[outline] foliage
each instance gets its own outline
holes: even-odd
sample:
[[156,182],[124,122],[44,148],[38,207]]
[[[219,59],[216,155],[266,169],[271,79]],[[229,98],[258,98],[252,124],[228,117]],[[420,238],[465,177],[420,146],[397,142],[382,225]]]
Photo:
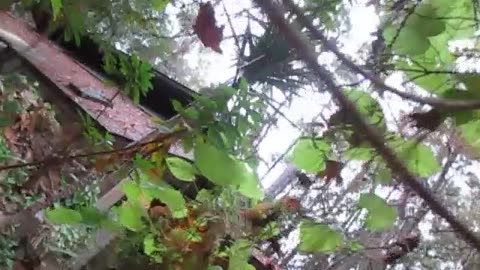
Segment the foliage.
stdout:
[[[46,217],[52,224],[82,224],[93,227],[121,228],[138,241],[145,255],[157,264],[172,265],[179,268],[204,263],[209,267],[213,256],[228,257],[228,269],[254,269],[247,263],[255,240],[266,240],[280,234],[280,224],[270,222],[258,232],[240,222],[239,214],[243,208],[267,205],[257,203],[265,198],[257,177],[258,161],[253,142],[268,119],[266,113],[269,108],[259,96],[253,94],[259,84],[278,88],[284,93],[305,86],[319,87],[317,80],[299,61],[282,32],[271,23],[255,18],[264,31],[258,35],[251,33],[250,24],[254,17],[249,14],[246,32],[235,37],[242,67],[239,71],[245,78],[235,82],[233,86],[223,85],[207,88],[204,96],[195,94],[193,104],[184,107],[179,101],[171,100],[181,119],[173,129],[174,139],[163,139],[144,148],[140,147],[131,152],[118,154],[135,160],[135,176],[123,188],[127,199],[107,213],[101,213],[91,206],[93,202],[88,200],[47,210]],[[325,122],[325,129],[307,133],[302,130],[287,159],[298,169],[319,178],[332,178],[327,164],[335,164],[335,177],[345,168],[362,167],[362,172],[336,187],[325,185],[320,188],[321,198],[315,198],[315,216],[298,224],[300,242],[297,251],[325,256],[325,261],[333,262],[347,253],[364,252],[365,241],[360,239],[367,234],[384,254],[389,254],[390,243],[400,240],[390,231],[399,231],[411,225],[405,216],[406,207],[417,215],[422,211],[406,186],[393,185],[396,176],[368,143],[367,137],[356,130],[349,111],[338,107]],[[472,38],[478,29],[478,7],[474,1],[368,1],[382,17],[376,40],[381,44],[381,76],[401,72],[405,77],[405,90],[419,96],[425,93],[448,100],[478,100],[479,73],[461,71],[462,58],[476,58],[451,49],[452,42]],[[452,146],[451,134],[439,129],[422,130],[422,125],[416,125],[417,131],[387,120],[394,111],[380,86],[368,87],[353,81],[354,88],[346,88],[344,92],[367,122],[375,128],[411,172],[420,179],[426,187],[434,187],[435,179],[447,167],[445,150],[459,152],[466,148],[478,154],[480,146],[478,135],[480,128],[478,110],[440,110],[440,121],[445,127],[459,133],[464,147]],[[88,27],[102,33],[107,28],[118,32],[112,21],[119,20],[132,27],[152,28],[148,15],[162,10],[169,2],[160,0],[128,4],[106,1],[98,5],[88,2],[81,7],[69,1],[50,0],[54,21],[66,23],[65,37],[80,42]],[[105,48],[104,69],[122,84],[123,91],[137,103],[152,87],[152,67],[135,55],[129,56]],[[341,34],[340,12],[350,8],[351,1],[302,1],[306,16],[316,27],[332,34]],[[195,32],[204,44],[218,51],[223,28],[217,27],[213,6],[210,2],[200,7],[195,26]],[[165,169],[188,187],[195,186],[201,177],[214,187],[210,190],[202,189],[195,194],[195,201],[183,195],[184,191],[162,181]],[[8,126],[19,110],[15,100],[7,97],[1,105],[0,126]],[[85,117],[86,134],[94,144],[110,142],[112,137],[93,128],[93,119]],[[168,154],[169,146],[180,141],[186,152],[193,152],[193,162]],[[235,238],[225,247],[217,244],[227,235]],[[385,190],[401,193],[398,199],[383,195]],[[390,264],[390,260],[377,254],[377,262]],[[296,17],[287,12],[286,19],[297,22]],[[209,259],[205,262],[195,257],[207,254]],[[315,34],[300,28],[317,42]],[[458,166],[456,173],[461,173],[466,162]],[[205,232],[205,228],[215,231],[214,236]],[[366,59],[358,52],[359,63]],[[440,143],[431,141],[438,135]],[[324,50],[323,46],[316,46],[316,50]],[[386,79],[372,80],[376,84]],[[319,200],[325,207],[319,210]],[[0,149],[5,157],[10,154]],[[369,256],[357,256],[368,260]]]
[[141,96],[145,96],[152,88],[151,78],[153,77],[152,68],[148,62],[142,61],[135,55],[128,56],[123,54],[114,52],[109,49],[105,49],[104,62],[104,69],[109,74],[121,78],[122,87],[122,91],[133,99],[134,103],[138,105]]
[[318,224],[306,221],[300,224],[300,244],[298,248],[300,251],[307,252],[334,252],[337,248],[341,246],[343,242],[342,235],[332,229],[328,225],[322,224]]

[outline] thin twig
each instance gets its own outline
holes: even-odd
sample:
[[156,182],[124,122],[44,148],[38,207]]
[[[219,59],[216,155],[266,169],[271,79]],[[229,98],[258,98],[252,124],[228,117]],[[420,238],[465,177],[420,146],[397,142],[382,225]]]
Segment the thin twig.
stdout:
[[131,150],[137,149],[144,146],[154,143],[158,143],[178,135],[186,131],[184,130],[180,130],[171,133],[163,134],[149,141],[131,145],[123,148],[117,149],[94,152],[81,154],[72,155],[64,157],[48,157],[42,160],[25,163],[21,163],[15,164],[10,165],[0,166],[0,171],[8,170],[13,169],[24,167],[33,166],[37,166],[45,164],[50,164],[58,162],[64,163],[64,162],[76,159],[89,157],[100,156],[115,154]]

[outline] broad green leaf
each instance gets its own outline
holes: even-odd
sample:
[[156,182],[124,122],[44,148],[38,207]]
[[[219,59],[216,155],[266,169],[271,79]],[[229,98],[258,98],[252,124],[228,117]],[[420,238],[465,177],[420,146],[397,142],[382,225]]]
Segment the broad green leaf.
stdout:
[[388,205],[385,200],[372,193],[366,194],[361,194],[358,204],[359,207],[367,209],[368,213],[366,218],[365,223],[368,228],[373,231],[386,229],[392,226],[396,219],[397,214],[395,208]]
[[381,107],[378,102],[374,99],[366,92],[352,89],[345,91],[346,95],[355,105],[357,109],[366,119],[369,123],[378,127],[385,128],[385,122],[383,113]]
[[62,0],[50,0],[52,8],[52,11],[53,15],[55,21],[57,17],[58,16],[63,5]]
[[373,158],[373,157],[375,153],[374,149],[370,148],[360,147],[356,148],[352,148],[346,151],[344,155],[345,155],[345,159],[350,160],[360,160],[367,161]]
[[264,198],[264,193],[262,188],[260,184],[257,180],[256,174],[253,171],[250,178],[244,180],[239,186],[238,191],[242,194],[248,198],[255,200],[263,200]]
[[143,249],[145,254],[154,259],[155,262],[160,263],[163,261],[161,256],[159,253],[166,251],[166,247],[164,246],[160,243],[155,240],[155,236],[153,234],[149,234],[144,238],[143,245]]
[[183,159],[176,157],[167,157],[166,160],[167,165],[172,174],[177,178],[181,180],[190,182],[194,180],[196,171],[195,167],[189,162],[188,162]]
[[230,248],[229,265],[228,270],[256,270],[253,266],[248,263],[249,258],[251,255],[251,244],[248,240],[240,239],[235,242]]
[[393,178],[390,169],[386,168],[385,166],[381,166],[376,170],[374,178],[375,182],[386,185],[392,184],[393,180]]
[[11,114],[15,114],[21,112],[22,110],[21,104],[17,101],[13,100],[6,100],[2,102],[2,106],[3,112],[6,112]]
[[203,203],[205,203],[212,202],[214,198],[211,193],[207,190],[206,189],[202,189],[197,193],[196,200],[197,201]]
[[238,89],[245,93],[248,92],[248,84],[247,80],[243,77],[241,78],[240,79],[238,85]]
[[[397,35],[398,29],[396,26],[390,26],[385,28],[383,34],[386,44],[390,44],[394,41],[392,48],[397,54],[402,54],[412,56],[419,55],[424,53],[430,48],[430,43],[427,37],[418,32],[413,29],[409,28],[403,28]],[[395,36],[397,38],[394,40]]]
[[133,181],[128,181],[124,183],[122,187],[124,193],[129,201],[137,201],[141,194],[141,190],[139,186]]
[[467,143],[479,151],[480,149],[480,120],[474,120],[476,121],[472,121],[460,126],[462,136],[466,142]]
[[53,224],[77,224],[81,222],[82,221],[82,217],[80,213],[79,212],[75,210],[62,207],[59,207],[52,210],[48,209],[47,209],[45,214],[48,221]]
[[211,181],[216,184],[225,186],[226,185],[241,185],[244,181],[248,181],[255,176],[251,174],[255,174],[247,164],[236,159],[230,155],[225,150],[221,150],[209,144],[201,142],[197,142],[194,149],[194,156],[195,164],[200,172]]
[[303,221],[300,225],[300,244],[297,250],[304,252],[316,252],[331,253],[341,246],[343,242],[343,236],[338,232],[332,229],[326,224],[321,224],[308,221]]
[[107,215],[96,208],[92,206],[88,206],[86,207],[82,207],[79,211],[80,214],[82,219],[81,223],[88,225],[99,225],[104,221],[107,219]]
[[[399,70],[403,70],[407,76],[410,82],[414,83],[418,86],[432,93],[440,94],[453,87],[453,82],[452,82],[449,74],[435,73],[434,71],[438,69],[436,60],[434,63],[430,63],[430,60],[424,56],[422,57],[414,57],[413,59],[415,64],[410,64],[405,61],[397,61],[396,66]],[[434,72],[431,73],[426,73],[424,69],[427,69]]]
[[113,212],[117,215],[119,223],[126,228],[133,231],[137,231],[141,230],[144,226],[142,219],[144,212],[138,204],[123,203],[122,205],[113,208]]
[[441,34],[446,29],[445,21],[437,18],[436,9],[433,5],[424,2],[416,8],[414,13],[409,17],[404,27],[410,30],[415,31],[422,35],[427,36],[435,36]]
[[151,198],[155,198],[160,200],[161,202],[165,203],[172,213],[172,216],[176,218],[181,218],[186,216],[187,212],[185,199],[180,191],[176,190],[171,187],[167,186],[154,186],[150,187],[145,187],[144,190],[145,194]]
[[475,98],[480,99],[480,87],[479,89],[480,83],[480,75],[476,74],[464,74],[460,75],[455,76],[464,84],[467,89],[466,93],[461,93],[466,91],[456,91],[455,95],[458,96],[462,94],[464,95],[468,94],[470,99],[471,98]]
[[419,176],[423,177],[427,177],[437,172],[441,169],[440,165],[435,156],[433,152],[430,148],[423,144],[411,141],[407,141],[404,145],[398,148],[399,152],[399,155],[406,164],[409,170],[413,173]]
[[152,234],[148,234],[144,239],[143,244],[144,248],[144,252],[146,255],[150,255],[154,252],[156,251],[154,235]]
[[330,148],[330,147],[325,141],[321,139],[306,138],[302,138],[297,141],[294,147],[291,155],[290,160],[298,169],[304,170],[311,173],[316,173],[325,169],[325,163],[326,155]]

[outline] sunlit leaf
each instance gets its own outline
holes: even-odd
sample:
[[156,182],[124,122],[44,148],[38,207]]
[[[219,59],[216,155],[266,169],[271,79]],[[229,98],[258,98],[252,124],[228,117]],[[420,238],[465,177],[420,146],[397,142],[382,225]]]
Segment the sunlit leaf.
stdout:
[[245,181],[250,181],[250,179],[255,178],[254,173],[247,164],[236,159],[230,155],[225,150],[221,150],[213,146],[199,141],[195,146],[194,155],[195,164],[201,173],[211,181],[216,184],[221,185],[240,185]]
[[445,31],[445,21],[437,18],[437,10],[434,6],[429,3],[423,3],[416,8],[414,13],[409,17],[404,27],[404,28],[415,31],[422,35],[430,37],[438,35]]
[[125,194],[128,200],[135,201],[140,197],[141,191],[140,187],[134,182],[132,181],[128,181],[123,184],[123,191]]
[[378,127],[385,128],[385,122],[383,112],[379,103],[374,99],[373,99],[371,95],[363,91],[352,89],[348,89],[350,90],[345,91],[346,96],[354,103],[357,109],[366,119],[369,123]]
[[460,127],[462,136],[468,144],[478,150],[480,150],[480,120],[476,120],[467,123],[461,126]]
[[321,224],[308,221],[303,221],[300,225],[300,244],[298,250],[305,252],[315,252],[330,253],[334,252],[337,248],[341,246],[343,242],[343,236],[338,232],[332,229],[326,224]]
[[372,193],[366,194],[361,194],[358,204],[359,207],[367,209],[368,213],[365,221],[365,225],[371,230],[381,230],[389,228],[394,225],[397,216],[395,208],[388,205],[385,200]]
[[330,147],[325,141],[321,139],[306,138],[302,138],[298,140],[293,149],[290,159],[293,164],[298,168],[312,173],[316,173],[325,169],[326,155],[330,148]]
[[55,21],[58,16],[63,5],[62,0],[50,0],[52,8],[52,11],[54,19]]
[[197,193],[196,200],[199,202],[203,202],[205,203],[212,202],[214,198],[211,193],[207,190],[206,189],[202,189]]
[[167,165],[172,174],[177,178],[181,180],[190,182],[194,180],[196,171],[195,167],[189,162],[185,161],[185,160],[178,157],[167,157],[166,160]]
[[[398,28],[393,26],[385,28],[384,32],[384,37],[386,44],[390,44],[394,41],[392,48],[396,53],[401,54],[413,56],[422,54],[426,52],[430,47],[430,43],[427,37],[418,32],[413,29],[409,28],[403,28],[398,34]],[[394,40],[395,36],[397,38]]]
[[115,207],[111,210],[117,215],[119,223],[126,228],[133,231],[137,231],[141,230],[144,226],[142,219],[143,215],[144,215],[143,211],[139,205],[127,203],[123,203],[121,206]]
[[107,217],[106,213],[102,212],[96,208],[92,206],[86,206],[88,207],[83,207],[78,211],[80,214],[82,218],[82,223],[88,225],[99,225],[104,221],[108,218]]
[[415,174],[422,177],[427,177],[437,172],[441,169],[440,165],[433,152],[430,148],[423,144],[411,141],[407,141],[404,145],[397,149],[399,150],[399,154],[402,159],[406,164],[409,170]]
[[251,254],[251,243],[246,240],[242,239],[236,241],[230,248],[229,265],[227,270],[256,270],[253,266],[248,263],[249,258]]
[[252,173],[248,179],[244,179],[244,180],[239,186],[239,187],[238,191],[242,194],[248,198],[250,198],[256,200],[263,200],[264,198],[264,193],[262,188],[260,184],[257,180],[256,174]]
[[152,198],[156,198],[167,205],[171,212],[173,217],[178,218],[185,217],[187,213],[186,204],[185,200],[181,192],[170,187],[165,185],[166,186],[159,186],[145,187],[144,190],[145,194]]
[[372,148],[358,147],[356,148],[352,148],[348,150],[344,153],[345,159],[350,160],[362,160],[366,161],[372,159],[375,153],[375,152]]
[[160,11],[164,9],[169,2],[169,0],[152,0],[152,6],[155,10]]
[[50,223],[55,224],[77,224],[81,222],[82,220],[82,216],[79,212],[75,210],[62,207],[57,207],[59,208],[51,209],[47,209],[45,214],[46,218]]

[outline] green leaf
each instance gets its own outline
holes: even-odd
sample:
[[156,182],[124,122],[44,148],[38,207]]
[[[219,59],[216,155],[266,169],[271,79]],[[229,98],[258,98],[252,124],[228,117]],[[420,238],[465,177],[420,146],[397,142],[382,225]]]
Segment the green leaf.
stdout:
[[13,125],[15,122],[14,123],[14,118],[8,115],[2,114],[0,114],[0,128],[2,128]]
[[101,212],[100,210],[92,206],[88,206],[86,207],[82,207],[79,211],[80,214],[82,219],[82,223],[88,225],[99,225],[104,221],[108,218],[107,217],[106,213]]
[[239,186],[238,191],[242,194],[248,198],[255,200],[263,200],[265,196],[265,195],[261,186],[257,179],[256,174],[252,173],[249,178],[244,179],[244,180]]
[[418,144],[413,141],[405,141],[404,145],[397,148],[400,157],[406,164],[409,170],[413,173],[419,176],[423,177],[427,177],[437,172],[441,169],[440,165],[431,149],[423,144]]
[[238,89],[245,93],[248,92],[248,84],[247,80],[243,77],[239,79]]
[[229,264],[228,270],[256,270],[253,266],[248,263],[248,260],[251,254],[251,243],[248,241],[243,239],[239,239],[241,240],[238,240],[232,245],[230,249]]
[[114,207],[113,212],[117,215],[119,223],[126,228],[133,231],[140,231],[144,226],[142,219],[144,212],[138,204],[133,204],[125,203],[120,206]]
[[436,9],[434,6],[428,3],[423,3],[416,8],[414,13],[409,17],[405,25],[405,28],[417,32],[421,35],[427,36],[429,37],[438,35],[445,31],[446,26],[444,20],[437,19]]
[[174,100],[171,100],[172,105],[175,111],[180,112],[182,112],[184,109],[183,105],[178,100],[172,99]]
[[226,185],[240,185],[245,181],[251,181],[251,179],[255,177],[253,171],[247,164],[236,159],[230,155],[225,150],[221,150],[209,144],[201,142],[197,142],[194,149],[194,158],[195,164],[200,172],[211,181],[216,184],[225,186]]
[[197,201],[202,203],[206,203],[211,202],[215,199],[214,198],[211,193],[207,190],[206,189],[202,189],[197,193],[196,200]]
[[354,252],[356,252],[364,250],[364,246],[360,243],[356,241],[350,241],[348,244],[349,249]]
[[346,151],[344,155],[345,155],[345,159],[350,160],[360,160],[367,161],[373,158],[373,157],[375,153],[374,149],[370,148],[360,147],[356,148],[352,148]]
[[124,183],[122,187],[124,192],[126,196],[129,201],[138,201],[139,196],[140,198],[141,191],[140,187],[133,181],[128,181]]
[[155,240],[155,236],[153,234],[149,234],[145,236],[143,243],[143,249],[145,254],[152,258],[153,258],[156,263],[160,263],[163,261],[160,253],[166,251],[166,247],[162,245],[162,244]]
[[153,186],[151,187],[145,187],[144,190],[145,194],[149,196],[153,199],[154,198],[158,199],[162,202],[165,203],[172,213],[173,218],[181,218],[187,215],[186,203],[184,198],[181,192],[172,188],[168,186]]
[[164,9],[169,2],[169,0],[152,0],[152,6],[156,11],[160,11]]
[[480,131],[480,120],[474,120],[476,121],[472,121],[460,126],[462,136],[466,142],[467,143],[478,151],[480,150],[480,135],[479,137]]
[[80,213],[78,211],[62,207],[59,207],[53,210],[47,209],[45,214],[48,221],[53,224],[77,224],[81,222],[82,221],[82,217]]
[[381,184],[388,185],[392,184],[393,180],[393,178],[390,170],[384,166],[380,166],[376,171],[374,178],[375,181]]
[[331,253],[341,246],[343,242],[343,236],[338,232],[330,228],[328,225],[316,223],[308,221],[303,221],[300,225],[300,244],[297,250],[304,252],[314,252]]
[[168,168],[175,177],[181,180],[189,182],[193,181],[195,178],[196,169],[194,167],[191,163],[186,161],[183,159],[176,157],[167,157],[166,160],[167,166]]
[[63,5],[62,2],[62,0],[50,0],[52,8],[52,11],[53,15],[55,21],[57,17],[58,16]]
[[361,194],[358,204],[359,207],[367,209],[368,213],[365,222],[367,228],[374,231],[386,229],[392,226],[396,219],[397,214],[395,208],[388,205],[385,200],[372,193],[368,193],[366,194]]
[[[398,28],[395,26],[389,26],[384,29],[383,36],[386,44],[390,44],[394,41],[392,48],[397,54],[401,54],[413,56],[422,54],[426,52],[430,47],[430,43],[427,37],[423,35],[414,29],[410,28],[402,28],[397,36]],[[398,37],[394,40],[394,39],[395,37]]]
[[301,169],[311,173],[316,173],[325,169],[325,163],[326,155],[330,148],[330,147],[324,140],[320,139],[304,138],[299,139],[294,147],[290,160],[298,169]]
[[15,114],[21,112],[22,110],[22,109],[19,102],[18,101],[10,100],[5,100],[7,101],[3,101],[2,104],[3,111],[11,114]]
[[371,95],[363,91],[352,89],[345,91],[347,98],[351,100],[355,105],[357,109],[366,119],[369,123],[385,130],[386,126],[383,112],[380,105],[376,100],[371,97]]

